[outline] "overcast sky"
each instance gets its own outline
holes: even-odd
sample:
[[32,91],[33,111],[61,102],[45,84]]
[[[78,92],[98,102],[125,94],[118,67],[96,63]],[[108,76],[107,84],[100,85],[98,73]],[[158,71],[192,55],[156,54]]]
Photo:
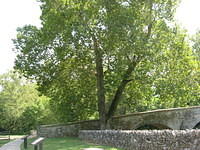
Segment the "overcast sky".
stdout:
[[[0,27],[0,74],[4,73],[11,69],[12,69],[14,62],[15,55],[13,51],[12,52],[13,45],[11,39],[15,38],[16,34],[16,28],[24,26],[26,24],[30,24],[38,26],[40,26],[40,22],[39,17],[41,13],[38,2],[35,1],[37,0],[1,0],[0,11],[0,20],[1,18]],[[176,17],[181,24],[188,30],[190,34],[194,34],[197,28],[200,28],[200,0],[182,0],[182,2],[180,6],[177,11]]]
[[196,30],[200,28],[200,0],[182,0],[180,7],[177,9],[176,18],[179,20],[177,21],[188,30],[190,34],[194,34],[196,31]]
[[40,20],[39,18],[41,13],[40,9],[39,4],[36,0],[1,0],[0,9],[0,20],[1,18],[0,25],[0,74],[4,73],[11,69],[14,63],[14,59],[15,55],[13,51],[12,52],[13,45],[11,39],[15,38],[16,34],[16,28],[24,26],[26,24],[30,24],[40,26]]

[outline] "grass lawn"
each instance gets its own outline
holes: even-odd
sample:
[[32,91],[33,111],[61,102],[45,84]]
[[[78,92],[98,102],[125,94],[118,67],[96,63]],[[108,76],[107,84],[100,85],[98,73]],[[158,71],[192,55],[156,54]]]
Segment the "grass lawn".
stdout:
[[0,139],[0,147],[5,144],[9,142],[10,142],[10,140]]
[[[120,149],[108,147],[106,146],[102,146],[90,144],[82,141],[77,138],[73,138],[68,137],[64,138],[49,138],[45,139],[45,140],[43,144],[43,149],[46,150],[79,150],[83,148],[103,148],[105,150],[120,150]],[[33,146],[30,143],[35,139],[29,139],[28,142],[28,149],[26,150],[34,150]],[[24,150],[23,145],[22,143],[21,148],[21,150]]]

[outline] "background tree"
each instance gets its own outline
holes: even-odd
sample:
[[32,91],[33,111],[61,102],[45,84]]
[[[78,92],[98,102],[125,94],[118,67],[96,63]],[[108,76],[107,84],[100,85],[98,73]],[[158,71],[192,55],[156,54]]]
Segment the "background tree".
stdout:
[[3,128],[8,130],[12,132],[13,133],[23,133],[28,132],[32,129],[36,129],[36,125],[40,124],[56,122],[56,120],[53,116],[49,106],[49,98],[48,98],[44,96],[39,96],[39,92],[36,89],[36,85],[32,83],[30,83],[26,80],[24,78],[20,78],[20,75],[16,73],[10,72],[0,76],[0,85],[1,89],[0,94],[0,117],[1,115],[0,122],[0,128]]
[[167,36],[169,40],[162,43],[163,51],[161,51],[154,57],[149,61],[140,64],[135,72],[135,80],[128,85],[126,94],[124,95],[120,110],[121,111],[117,113],[128,113],[138,111],[144,111],[148,110],[166,108],[183,107],[190,106],[199,105],[199,84],[198,80],[199,76],[199,63],[193,53],[192,49],[187,40],[187,36],[185,32],[177,28],[176,32],[168,32]]

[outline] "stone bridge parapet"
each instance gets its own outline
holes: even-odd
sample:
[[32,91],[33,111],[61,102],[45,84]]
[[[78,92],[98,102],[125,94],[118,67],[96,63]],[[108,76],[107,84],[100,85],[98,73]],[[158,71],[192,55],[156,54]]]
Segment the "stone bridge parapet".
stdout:
[[200,106],[193,106],[195,107],[181,108],[163,109],[151,111],[135,113],[131,114],[113,117],[111,125],[113,130],[114,129],[121,129],[125,130],[136,129],[140,129],[140,127],[142,127],[146,125],[148,126],[152,126],[159,129],[172,129],[176,130],[183,129],[192,129],[198,126],[200,121]]
[[[196,106],[194,107],[180,108],[164,109],[135,113],[126,115],[118,116],[113,117],[109,123],[110,125],[110,129],[119,130],[130,130],[143,129],[147,127],[149,127],[153,129],[168,129],[179,130],[190,129],[199,128],[200,126],[200,106]],[[50,137],[55,137],[74,136],[78,136],[79,131],[82,130],[98,130],[99,128],[99,121],[97,120],[93,120],[89,121],[83,121],[65,124],[59,125],[42,125],[38,127],[38,132],[39,136]]]

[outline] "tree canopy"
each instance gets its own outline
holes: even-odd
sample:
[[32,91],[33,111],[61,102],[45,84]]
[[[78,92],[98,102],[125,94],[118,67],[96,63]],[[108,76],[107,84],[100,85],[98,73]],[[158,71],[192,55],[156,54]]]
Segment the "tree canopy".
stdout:
[[123,112],[128,109],[129,112],[134,111],[158,108],[183,106],[192,105],[197,97],[194,92],[199,90],[198,83],[192,79],[197,79],[198,75],[194,72],[198,67],[198,63],[194,58],[193,53],[185,38],[186,34],[175,24],[173,17],[179,1],[175,0],[108,0],[40,0],[42,12],[41,18],[42,22],[42,28],[37,28],[34,26],[28,25],[18,29],[17,37],[14,41],[16,49],[17,55],[15,63],[15,68],[19,70],[27,77],[35,80],[38,84],[41,92],[52,98],[51,102],[57,112],[65,121],[69,121],[86,119],[97,116],[96,113],[98,111],[101,124],[101,128],[105,128],[109,120],[117,111],[117,107],[121,104],[119,110]]

